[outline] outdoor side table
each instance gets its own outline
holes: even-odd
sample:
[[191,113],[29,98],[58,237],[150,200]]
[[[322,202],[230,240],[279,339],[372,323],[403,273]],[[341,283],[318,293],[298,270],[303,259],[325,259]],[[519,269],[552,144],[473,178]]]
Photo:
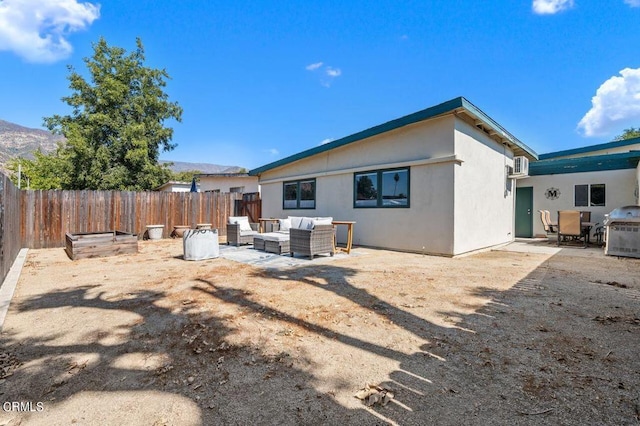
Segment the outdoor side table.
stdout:
[[347,226],[347,238],[346,247],[336,247],[336,237],[334,233],[334,251],[338,251],[345,252],[348,254],[350,253],[352,247],[353,235],[353,227],[356,222],[354,221],[337,221],[336,220],[332,221],[333,226],[342,225]]

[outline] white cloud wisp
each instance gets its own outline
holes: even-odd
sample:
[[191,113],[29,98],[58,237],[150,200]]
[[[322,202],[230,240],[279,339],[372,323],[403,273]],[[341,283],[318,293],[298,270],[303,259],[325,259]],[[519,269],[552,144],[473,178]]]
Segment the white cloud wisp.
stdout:
[[640,0],[624,0],[625,4],[626,4],[632,7],[640,7]]
[[306,66],[305,69],[309,71],[313,71],[318,69],[323,66],[323,62],[316,62],[318,63],[313,63]]
[[313,63],[306,66],[305,69],[311,72],[315,72],[321,69],[322,74],[320,78],[320,84],[325,87],[329,88],[335,78],[339,77],[342,73],[341,69],[326,65],[325,67],[324,62],[316,62],[318,63]]
[[76,0],[1,0],[0,5],[0,50],[11,51],[30,62],[43,63],[49,63],[68,57],[73,49],[68,39],[70,33],[86,29],[100,16],[100,5],[89,3],[80,3]]
[[544,15],[555,14],[568,9],[572,8],[574,4],[574,0],[533,0],[532,6],[533,12],[537,14]]
[[611,131],[618,127],[640,120],[640,69],[626,68],[620,71],[620,76],[613,76],[603,83],[597,90],[595,95],[592,99],[592,107],[579,122],[578,127],[586,137],[607,135]]

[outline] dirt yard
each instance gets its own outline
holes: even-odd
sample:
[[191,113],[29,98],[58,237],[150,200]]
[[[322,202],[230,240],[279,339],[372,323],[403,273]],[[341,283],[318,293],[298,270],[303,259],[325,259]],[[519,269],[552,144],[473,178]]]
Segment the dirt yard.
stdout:
[[[567,248],[557,255],[495,251],[452,259],[357,248],[357,256],[281,270],[267,270],[220,258],[196,262],[183,261],[181,240],[141,241],[138,255],[70,261],[62,249],[30,250],[0,337],[0,425],[115,424],[139,425],[328,424],[462,424],[637,425],[640,418],[640,260],[603,257],[600,252]],[[365,393],[366,385],[378,386]]]

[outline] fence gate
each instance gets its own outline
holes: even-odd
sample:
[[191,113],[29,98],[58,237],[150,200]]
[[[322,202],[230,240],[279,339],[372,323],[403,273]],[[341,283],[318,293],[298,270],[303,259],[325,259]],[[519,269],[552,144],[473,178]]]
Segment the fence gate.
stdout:
[[241,200],[235,200],[235,205],[234,211],[236,216],[248,216],[249,222],[253,223],[257,223],[259,218],[261,217],[261,204],[260,193],[255,192],[253,193],[244,193]]

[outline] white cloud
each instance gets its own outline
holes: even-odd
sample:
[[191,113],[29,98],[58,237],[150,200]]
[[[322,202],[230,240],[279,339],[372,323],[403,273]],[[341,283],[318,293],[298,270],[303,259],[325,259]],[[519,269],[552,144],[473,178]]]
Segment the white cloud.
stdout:
[[73,49],[67,38],[73,32],[86,29],[100,14],[100,4],[80,3],[76,0],[1,0],[0,5],[0,50],[11,51],[31,62],[53,62],[68,57]]
[[640,7],[640,0],[624,0],[625,3],[632,7]]
[[333,68],[328,66],[325,71],[327,76],[335,78],[341,75],[341,70],[337,68]]
[[335,140],[334,138],[327,138],[323,140],[320,143],[320,145],[324,145],[331,142]]
[[318,63],[313,63],[306,66],[306,70],[313,71],[314,71],[322,67],[323,63],[324,62],[316,62]]
[[325,87],[329,88],[335,78],[339,77],[342,73],[341,69],[326,65],[325,67],[324,62],[316,62],[318,63],[313,63],[306,66],[305,69],[312,72],[316,72],[322,68],[322,73],[320,79],[320,84]]
[[263,152],[265,152],[273,156],[275,156],[279,155],[279,151],[277,149],[273,148],[270,149],[263,150]]
[[578,129],[582,129],[584,136],[602,136],[622,125],[628,124],[628,122],[640,120],[640,69],[626,68],[620,71],[620,76],[613,76],[603,83],[597,90],[595,95],[592,99],[592,107],[579,122]]
[[548,14],[555,14],[567,9],[572,8],[574,4],[574,0],[533,0],[532,7],[534,13],[543,15]]

